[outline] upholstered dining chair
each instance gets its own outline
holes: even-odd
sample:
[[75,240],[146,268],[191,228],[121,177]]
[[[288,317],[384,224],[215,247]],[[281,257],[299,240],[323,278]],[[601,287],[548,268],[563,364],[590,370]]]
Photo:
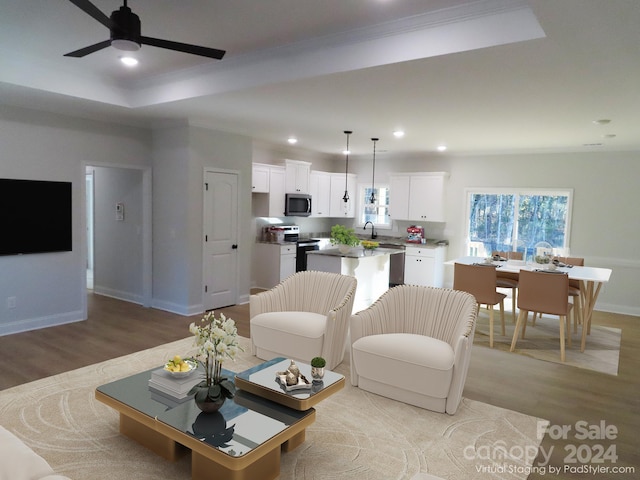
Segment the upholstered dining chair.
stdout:
[[[497,288],[512,289],[512,322],[516,323],[516,304],[517,300],[518,274],[519,273],[497,271]],[[523,252],[517,251],[492,251],[492,257],[497,255],[508,260],[523,260]]]
[[325,359],[327,368],[331,369],[341,363],[344,357],[350,316],[352,312],[357,282],[355,277],[334,273],[315,271],[301,271],[290,276],[270,290],[251,295],[250,300],[250,337],[252,354],[262,359],[267,360],[281,356],[308,363],[314,357],[319,356]]
[[[569,279],[569,296],[572,300],[573,304],[572,314],[573,318],[573,332],[577,333],[578,324],[582,324],[582,307],[584,304],[584,298],[583,300],[584,293],[581,288],[581,282],[578,280]],[[584,266],[584,258],[580,257],[554,257],[554,262],[556,261],[562,264],[576,266]],[[534,312],[532,323],[535,326],[536,316]]]
[[493,306],[500,304],[501,334],[505,336],[504,304],[505,294],[496,291],[497,283],[497,274],[495,265],[469,265],[458,263],[454,263],[454,278],[453,289],[467,292],[471,294],[476,298],[476,309],[478,313],[480,305],[487,305],[489,312],[490,346],[492,349],[494,342],[494,315]]
[[522,339],[525,335],[528,313],[535,312],[559,316],[560,348],[561,361],[565,362],[565,323],[566,325],[566,336],[568,345],[571,346],[571,331],[569,323],[569,315],[572,305],[568,300],[569,279],[567,274],[555,271],[535,271],[521,270],[519,277],[518,307],[519,313],[512,340],[510,351],[514,352],[520,328],[522,328]]
[[460,403],[470,361],[477,311],[474,297],[468,293],[449,289],[412,285],[400,285],[390,289],[369,307],[352,315],[350,320],[351,350],[351,381],[353,385],[370,392],[416,406],[438,412],[454,414]]

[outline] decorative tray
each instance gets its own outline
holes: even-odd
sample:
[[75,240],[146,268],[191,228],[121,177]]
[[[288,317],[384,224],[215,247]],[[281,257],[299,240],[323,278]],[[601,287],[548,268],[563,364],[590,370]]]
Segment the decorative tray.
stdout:
[[304,375],[300,374],[298,378],[298,383],[291,385],[287,385],[286,378],[286,372],[276,372],[276,380],[287,392],[292,391],[307,389],[311,387],[311,384]]

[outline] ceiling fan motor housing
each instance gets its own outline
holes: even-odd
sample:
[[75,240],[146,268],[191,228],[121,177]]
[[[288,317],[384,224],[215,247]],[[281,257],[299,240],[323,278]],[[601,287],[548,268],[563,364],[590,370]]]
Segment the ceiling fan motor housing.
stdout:
[[111,45],[115,48],[126,51],[138,51],[141,47],[140,39],[141,33],[141,25],[140,18],[126,6],[121,6],[119,10],[113,11],[110,17],[114,25],[110,31]]

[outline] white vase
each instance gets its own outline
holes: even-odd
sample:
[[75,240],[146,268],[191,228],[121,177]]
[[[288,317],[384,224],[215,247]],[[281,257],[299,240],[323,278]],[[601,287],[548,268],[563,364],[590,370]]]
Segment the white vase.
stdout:
[[345,254],[349,253],[351,251],[351,247],[349,245],[343,244],[339,244],[338,247],[340,253]]

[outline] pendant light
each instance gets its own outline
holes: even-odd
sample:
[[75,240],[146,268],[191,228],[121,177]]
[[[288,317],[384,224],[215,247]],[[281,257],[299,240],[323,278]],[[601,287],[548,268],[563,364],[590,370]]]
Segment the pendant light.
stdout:
[[378,138],[372,138],[373,144],[373,158],[372,177],[372,181],[371,194],[369,198],[369,203],[371,204],[375,204],[376,202],[375,191],[375,171],[376,149],[376,142],[380,139]]
[[349,150],[349,136],[354,132],[350,131],[343,131],[347,138],[346,146],[346,150],[343,152],[346,156],[345,179],[345,188],[344,195],[342,199],[346,204],[349,200],[348,187],[348,164],[350,151]]

